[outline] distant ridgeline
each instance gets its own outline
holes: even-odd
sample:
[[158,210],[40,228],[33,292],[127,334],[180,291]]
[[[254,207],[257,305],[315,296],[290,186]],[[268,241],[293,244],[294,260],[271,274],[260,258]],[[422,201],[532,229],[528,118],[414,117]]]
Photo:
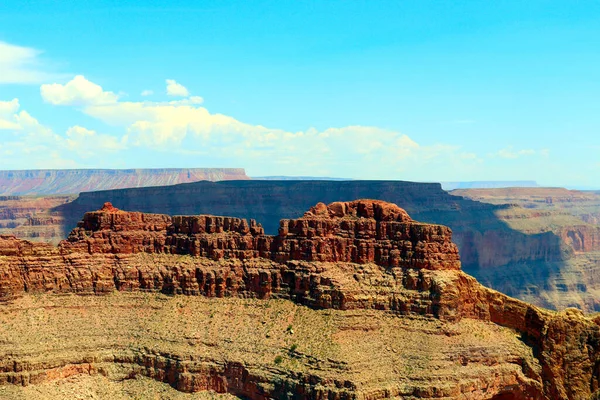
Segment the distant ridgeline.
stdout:
[[441,182],[442,188],[448,191],[456,189],[488,188],[497,188],[520,187],[539,187],[536,181],[469,181],[467,182]]
[[102,169],[39,170],[16,170],[0,171],[0,195],[40,195],[73,194],[89,191],[154,186],[162,186],[201,181],[240,180],[249,180],[243,168],[183,168],[181,169],[126,169],[122,170]]

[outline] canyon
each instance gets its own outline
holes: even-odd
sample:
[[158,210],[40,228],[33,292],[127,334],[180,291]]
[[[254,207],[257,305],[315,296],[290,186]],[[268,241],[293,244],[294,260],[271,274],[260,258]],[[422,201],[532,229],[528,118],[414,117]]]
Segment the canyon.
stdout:
[[[554,188],[471,189],[446,192],[437,184],[393,181],[245,181],[201,182],[169,186],[124,189],[82,193],[72,201],[56,202],[21,219],[0,221],[0,225],[14,224],[15,228],[0,228],[0,233],[11,233],[23,239],[56,243],[66,237],[86,211],[100,208],[105,201],[110,201],[119,208],[153,213],[178,215],[217,214],[261,221],[266,232],[270,234],[278,233],[280,218],[296,218],[317,202],[347,201],[357,198],[374,198],[400,204],[415,218],[424,222],[447,225],[454,231],[454,240],[458,246],[464,270],[489,287],[539,306],[552,309],[578,308],[586,312],[600,311],[600,282],[596,277],[600,263],[598,218],[600,211],[600,195],[593,192],[583,192]],[[0,213],[4,206],[5,214],[23,215],[17,200],[8,202],[0,200]],[[33,201],[24,196],[21,201]]]
[[60,213],[53,210],[57,206],[68,203],[74,200],[78,196],[64,195],[57,195],[53,196],[0,196],[0,234],[12,234],[18,237],[25,238],[32,240],[57,244],[69,234],[66,230],[64,219]]
[[297,218],[280,220],[276,235],[268,235],[257,221],[211,215],[174,216],[122,211],[107,202],[96,212],[87,212],[68,237],[57,246],[31,242],[8,235],[0,236],[0,393],[17,398],[35,388],[53,394],[47,383],[66,386],[86,382],[86,390],[98,391],[101,384],[90,384],[86,379],[112,383],[102,390],[133,385],[141,378],[165,383],[181,392],[217,392],[245,398],[322,399],[436,398],[441,399],[588,399],[600,389],[600,320],[573,309],[557,312],[541,309],[487,288],[461,270],[458,249],[447,226],[417,222],[402,207],[375,199],[314,204]]
[[[574,307],[590,312],[600,310],[600,284],[593,279],[598,266],[591,251],[578,258],[577,244],[564,238],[576,237],[585,229],[595,229],[571,214],[550,212],[535,218],[509,218],[502,215],[516,216],[539,212],[514,204],[490,204],[466,197],[451,194],[441,189],[440,184],[390,181],[229,181],[225,182],[201,182],[164,187],[128,189],[83,193],[75,201],[56,208],[71,229],[85,211],[101,207],[104,201],[110,201],[120,208],[148,212],[174,214],[225,214],[261,221],[267,233],[277,233],[280,218],[296,218],[317,202],[347,201],[358,198],[373,198],[399,204],[415,218],[421,221],[449,226],[454,231],[454,240],[458,246],[464,270],[489,286],[537,305],[553,309]],[[545,226],[556,225],[568,230],[566,234],[547,228],[532,231],[515,226],[518,222]],[[562,270],[570,269],[577,272],[570,275],[577,278],[564,281]]]
[[520,188],[475,189],[455,190],[451,194],[497,206],[505,207],[496,213],[497,217],[513,230],[529,235],[536,235],[542,233],[551,233],[560,239],[561,244],[569,253],[560,261],[524,263],[516,263],[515,267],[502,270],[480,270],[477,278],[483,283],[503,292],[540,305],[558,308],[575,307],[588,311],[598,311],[598,300],[600,296],[599,283],[597,277],[600,271],[600,193],[591,191],[568,190],[563,188]]

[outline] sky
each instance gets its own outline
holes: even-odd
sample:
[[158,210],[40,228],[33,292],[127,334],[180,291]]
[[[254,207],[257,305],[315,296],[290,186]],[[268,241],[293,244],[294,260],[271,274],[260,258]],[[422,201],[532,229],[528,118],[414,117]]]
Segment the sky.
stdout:
[[542,185],[600,189],[600,3],[596,1],[385,1],[287,1],[98,1],[74,2],[3,0],[0,4],[0,169],[244,167],[250,176],[287,175],[423,181],[534,180]]

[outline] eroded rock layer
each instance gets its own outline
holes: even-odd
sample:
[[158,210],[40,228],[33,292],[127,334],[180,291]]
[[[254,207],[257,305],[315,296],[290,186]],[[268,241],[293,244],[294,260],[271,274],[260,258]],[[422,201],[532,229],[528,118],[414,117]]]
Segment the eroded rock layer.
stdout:
[[228,180],[242,180],[249,179],[242,168],[167,168],[165,169],[75,169],[53,170],[8,170],[0,171],[0,195],[11,196],[73,194],[93,190],[103,190],[168,185],[205,180],[213,181]]
[[[214,390],[252,398],[348,399],[352,398],[587,399],[599,386],[600,326],[575,309],[557,313],[545,311],[481,286],[471,277],[461,272],[457,249],[447,227],[417,223],[400,207],[373,199],[317,205],[299,219],[281,221],[278,236],[265,235],[259,223],[236,218],[205,215],[189,217],[123,212],[107,204],[100,211],[88,213],[69,237],[57,247],[0,236],[0,298],[6,303],[0,307],[6,326],[16,321],[32,329],[33,337],[12,334],[10,329],[0,331],[0,382],[28,385],[76,374],[99,374],[110,377],[143,375],[165,382],[182,391]],[[164,307],[154,304],[160,294],[188,294],[181,307],[173,305],[172,328],[150,326]],[[34,311],[40,308],[57,315],[55,323],[83,309],[81,319],[72,318],[77,330],[56,345],[53,321]],[[209,340],[210,319],[225,312],[229,319],[214,343],[198,348],[198,339]],[[305,316],[300,319],[263,308],[275,301]],[[114,300],[120,304],[113,313],[129,321],[122,326],[109,321]],[[111,335],[95,333],[100,322],[113,326]],[[333,318],[316,327],[310,325],[325,314]],[[70,294],[113,294],[91,299]],[[196,302],[193,298],[211,298],[210,307]],[[270,321],[279,327],[270,331],[259,328]],[[119,292],[132,292],[132,297],[110,297]],[[254,356],[242,357],[243,351],[257,352]],[[222,337],[230,329],[233,339]],[[382,346],[391,352],[382,357]],[[236,339],[237,330],[247,330]],[[203,321],[187,320],[193,315]]]

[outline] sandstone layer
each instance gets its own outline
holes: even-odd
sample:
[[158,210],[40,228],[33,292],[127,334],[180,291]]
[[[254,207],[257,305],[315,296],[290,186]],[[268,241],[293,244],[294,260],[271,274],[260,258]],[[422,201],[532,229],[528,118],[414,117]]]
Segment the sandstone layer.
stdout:
[[416,219],[425,222],[449,226],[454,231],[454,238],[460,250],[463,266],[472,273],[481,268],[499,267],[518,262],[561,261],[569,254],[559,238],[551,232],[527,234],[512,229],[496,215],[497,211],[504,209],[505,205],[492,205],[449,194],[441,189],[441,184],[392,181],[224,181],[220,182],[201,182],[163,187],[141,188],[82,193],[75,201],[59,208],[69,228],[67,232],[74,227],[86,211],[100,208],[106,200],[122,209],[175,215],[214,214],[228,215],[261,221],[267,233],[276,235],[281,218],[298,218],[310,207],[320,201],[326,203],[352,200],[358,198],[370,198],[400,204]]
[[453,191],[466,197],[451,195],[441,189],[439,185],[396,181],[352,181],[346,182],[308,181],[228,181],[224,182],[199,182],[181,185],[83,193],[75,201],[36,213],[36,217],[17,228],[3,230],[29,240],[57,242],[65,238],[86,211],[99,208],[107,198],[120,208],[149,212],[172,214],[224,214],[261,221],[267,233],[277,234],[280,218],[297,218],[308,208],[321,200],[328,202],[348,200],[361,197],[375,198],[401,204],[418,220],[446,225],[453,229],[455,241],[459,249],[464,270],[476,277],[479,281],[504,293],[547,308],[558,309],[574,307],[587,311],[600,311],[600,282],[597,278],[600,260],[598,225],[593,226],[600,212],[600,196],[595,193],[542,188],[518,188],[463,191]]
[[0,236],[0,327],[0,380],[3,384],[36,385],[80,375],[101,376],[113,381],[146,376],[185,392],[214,391],[248,398],[361,399],[395,398],[482,399],[588,399],[599,387],[600,325],[575,309],[554,314],[486,288],[460,270],[457,247],[452,243],[450,230],[443,226],[417,223],[397,205],[371,200],[318,204],[299,219],[281,221],[278,236],[264,235],[261,225],[238,218],[205,215],[185,217],[119,211],[107,203],[100,211],[88,213],[67,239],[57,247]]
[[[454,240],[459,249],[464,270],[494,288],[545,307],[560,309],[571,306],[590,311],[600,309],[592,294],[596,287],[588,281],[586,293],[576,283],[568,283],[566,292],[559,289],[563,283],[560,273],[574,256],[574,250],[553,230],[522,231],[509,225],[500,215],[512,206],[503,204],[489,204],[450,194],[442,190],[440,184],[394,181],[229,181],[225,182],[200,182],[173,186],[84,193],[73,202],[58,208],[68,227],[67,232],[74,227],[86,211],[100,208],[104,201],[110,201],[119,208],[146,212],[176,215],[211,214],[229,215],[261,221],[267,233],[277,234],[280,218],[298,218],[304,211],[318,202],[346,201],[358,198],[371,198],[401,204],[416,220],[449,226],[454,232]],[[596,264],[585,263],[584,270],[592,270]],[[536,297],[536,293],[549,293],[549,295]],[[575,216],[570,220],[581,223]]]

